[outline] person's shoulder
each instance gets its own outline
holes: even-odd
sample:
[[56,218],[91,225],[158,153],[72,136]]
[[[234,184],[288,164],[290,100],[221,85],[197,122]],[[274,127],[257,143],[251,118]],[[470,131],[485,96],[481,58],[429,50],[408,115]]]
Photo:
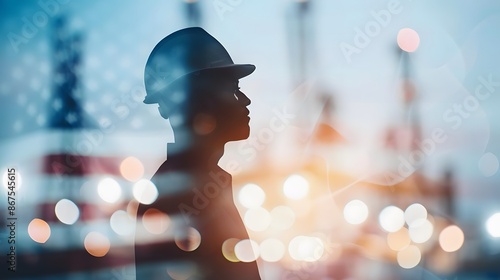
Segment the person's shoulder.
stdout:
[[186,192],[193,188],[196,184],[197,177],[193,175],[193,173],[188,170],[177,168],[168,162],[164,162],[150,180],[156,187],[158,191],[159,196],[174,196],[181,195]]
[[152,182],[155,183],[162,180],[162,178],[168,177],[170,175],[178,172],[180,171],[176,170],[174,165],[169,161],[164,161],[157,170],[154,174],[151,179]]
[[161,175],[162,173],[166,173],[172,170],[173,168],[171,161],[165,160],[160,166],[155,173],[153,177],[153,178],[158,175]]

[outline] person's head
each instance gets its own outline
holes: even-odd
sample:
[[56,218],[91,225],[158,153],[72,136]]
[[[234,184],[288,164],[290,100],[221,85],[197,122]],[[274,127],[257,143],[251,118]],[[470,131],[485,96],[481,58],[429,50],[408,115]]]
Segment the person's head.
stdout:
[[176,132],[181,131],[186,132],[193,137],[207,138],[223,142],[233,141],[245,139],[249,136],[249,111],[247,107],[251,101],[239,88],[239,81],[228,73],[208,72],[188,76],[178,80],[173,84],[168,94],[163,94],[158,103],[160,115],[165,119],[169,119],[175,134]]
[[152,52],[146,65],[145,80],[147,94],[144,104],[158,104],[160,113],[163,118],[169,119],[175,134],[180,132],[191,137],[208,139],[225,143],[225,142],[246,139],[249,134],[249,112],[246,107],[251,103],[248,97],[239,90],[238,81],[255,70],[255,66],[247,64],[234,64],[228,53],[217,40],[200,28],[187,28],[171,34],[158,43]]

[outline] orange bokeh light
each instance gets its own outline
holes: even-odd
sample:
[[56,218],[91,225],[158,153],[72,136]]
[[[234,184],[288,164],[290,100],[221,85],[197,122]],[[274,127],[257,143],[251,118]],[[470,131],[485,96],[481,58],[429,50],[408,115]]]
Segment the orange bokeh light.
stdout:
[[403,28],[398,32],[397,39],[398,46],[403,50],[407,52],[415,52],[418,47],[420,42],[420,38],[418,34],[415,30],[408,28]]
[[84,242],[84,246],[88,253],[93,256],[98,257],[102,257],[106,255],[109,251],[110,247],[110,242],[108,238],[104,235],[100,233],[96,232],[90,232],[85,238]]
[[195,250],[200,246],[201,242],[201,236],[198,230],[194,229],[196,228],[189,227],[183,235],[179,235],[175,237],[175,242],[178,247],[182,250],[188,252],[194,251]]
[[140,179],[144,174],[144,168],[142,163],[137,158],[133,157],[127,157],[121,162],[120,167],[120,171],[122,175],[125,179],[129,181],[134,182]]
[[49,238],[51,234],[50,225],[49,227],[48,223],[43,220],[36,218],[32,220],[28,226],[28,232],[30,237],[36,242],[41,243],[45,243]]
[[155,234],[160,234],[165,232],[170,224],[170,219],[168,215],[154,208],[149,208],[144,214],[142,218],[142,222],[145,229],[149,232]]
[[460,249],[463,245],[465,240],[463,231],[457,226],[456,225],[452,225],[447,227],[440,233],[439,238],[439,243],[442,249],[446,252],[454,252]]

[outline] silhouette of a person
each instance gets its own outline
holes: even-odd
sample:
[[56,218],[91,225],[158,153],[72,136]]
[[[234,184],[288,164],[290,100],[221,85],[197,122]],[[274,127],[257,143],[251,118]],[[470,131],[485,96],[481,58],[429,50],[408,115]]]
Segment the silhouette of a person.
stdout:
[[152,179],[159,191],[159,198],[150,205],[141,204],[138,209],[135,243],[136,273],[138,279],[175,279],[180,275],[182,279],[260,279],[256,262],[239,262],[234,255],[234,244],[249,237],[233,201],[231,176],[217,165],[224,151],[224,146],[227,142],[245,139],[249,136],[249,98],[238,88],[238,80],[254,71],[256,66],[248,64],[234,64],[230,56],[221,44],[204,30],[196,27],[176,31],[159,42],[150,55],[145,69],[146,104],[158,104],[160,115],[169,120],[174,132],[175,142],[167,145],[168,158],[160,167]]

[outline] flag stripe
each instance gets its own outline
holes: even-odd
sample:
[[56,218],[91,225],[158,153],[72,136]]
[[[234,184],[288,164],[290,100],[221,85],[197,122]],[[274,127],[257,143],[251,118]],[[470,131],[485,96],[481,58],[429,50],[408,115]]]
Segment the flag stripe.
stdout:
[[118,176],[120,175],[119,164],[123,158],[115,157],[105,157],[87,156],[71,154],[68,154],[50,154],[44,157],[45,164],[43,166],[43,172],[47,174],[57,175],[80,176],[103,174]]

